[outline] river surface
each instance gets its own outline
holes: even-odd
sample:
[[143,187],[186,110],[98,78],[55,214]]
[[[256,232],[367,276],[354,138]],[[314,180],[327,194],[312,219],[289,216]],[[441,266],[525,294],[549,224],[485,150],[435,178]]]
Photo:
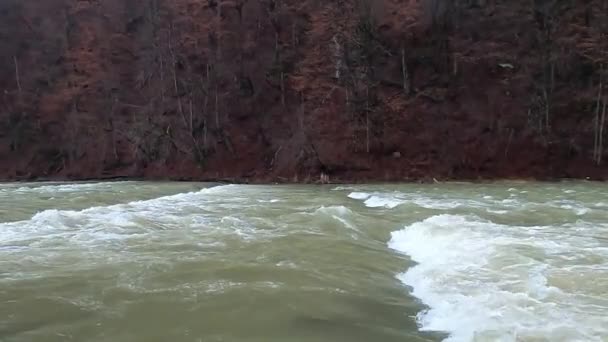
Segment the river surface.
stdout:
[[608,341],[608,184],[590,182],[328,186],[266,186],[184,183],[115,182],[111,183],[0,183],[0,341],[158,342],[207,341],[307,341]]

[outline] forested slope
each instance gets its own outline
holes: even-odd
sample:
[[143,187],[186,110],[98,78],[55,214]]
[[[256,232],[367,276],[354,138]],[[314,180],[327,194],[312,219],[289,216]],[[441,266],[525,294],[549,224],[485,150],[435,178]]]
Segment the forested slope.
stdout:
[[383,180],[571,177],[604,179],[608,177],[606,108],[608,95],[608,0],[507,0],[165,0],[0,0],[0,179],[135,177],[187,179],[226,179],[260,181],[316,181],[323,172],[329,179],[346,181]]

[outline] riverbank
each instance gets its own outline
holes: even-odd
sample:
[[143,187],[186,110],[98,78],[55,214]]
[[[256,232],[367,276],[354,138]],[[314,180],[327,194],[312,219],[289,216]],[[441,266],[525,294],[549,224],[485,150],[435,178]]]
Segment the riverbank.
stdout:
[[368,176],[357,178],[344,178],[339,176],[335,177],[322,173],[300,176],[296,175],[290,178],[280,176],[242,177],[232,177],[222,178],[203,176],[173,176],[169,175],[133,176],[124,175],[92,177],[69,175],[71,176],[58,175],[47,177],[28,176],[0,178],[0,182],[87,182],[110,181],[146,181],[203,182],[223,184],[340,184],[355,184],[414,183],[425,184],[423,183],[468,182],[474,183],[505,182],[511,181],[518,182],[551,182],[574,181],[608,181],[608,175],[601,170],[595,173],[587,173],[595,176],[573,177],[558,177],[546,176],[536,177],[532,176],[522,177],[489,177],[485,176],[456,178],[450,177],[434,177],[430,176],[413,178],[396,178],[386,177],[386,171],[384,178],[376,178]]
[[[140,179],[207,180],[259,183],[314,183],[321,180],[334,183],[514,179],[608,179],[608,141],[605,114],[608,87],[602,87],[607,71],[605,2],[593,0],[584,3],[554,2],[555,6],[539,7],[540,2],[469,1],[449,3],[455,7],[428,6],[429,1],[349,0],[334,2],[305,0],[265,1],[204,1],[178,0],[149,2],[49,0],[43,3],[5,0],[0,10],[0,180],[60,179],[67,180],[125,178]],[[546,20],[551,20],[553,29],[547,37]]]

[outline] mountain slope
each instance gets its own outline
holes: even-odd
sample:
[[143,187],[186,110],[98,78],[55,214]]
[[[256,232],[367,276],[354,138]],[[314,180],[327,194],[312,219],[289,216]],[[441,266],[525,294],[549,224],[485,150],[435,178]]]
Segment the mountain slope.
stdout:
[[608,174],[605,166],[606,124],[601,118],[608,99],[606,87],[608,60],[608,1],[395,0],[342,0],[327,2],[312,0],[135,0],[131,1],[51,0],[45,2],[0,0],[0,161],[1,179],[54,178],[96,178],[118,176],[185,179],[234,179],[258,181],[317,181],[322,172],[334,180],[408,180],[434,177],[452,179],[586,177],[605,179]]

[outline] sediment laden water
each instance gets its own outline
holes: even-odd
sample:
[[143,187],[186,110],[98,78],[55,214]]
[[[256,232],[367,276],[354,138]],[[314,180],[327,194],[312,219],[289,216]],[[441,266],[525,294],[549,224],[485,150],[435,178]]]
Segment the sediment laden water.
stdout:
[[0,341],[442,341],[608,341],[608,184],[586,182],[404,185],[325,186],[261,186],[178,183],[117,182],[113,183],[22,183],[0,184]]

